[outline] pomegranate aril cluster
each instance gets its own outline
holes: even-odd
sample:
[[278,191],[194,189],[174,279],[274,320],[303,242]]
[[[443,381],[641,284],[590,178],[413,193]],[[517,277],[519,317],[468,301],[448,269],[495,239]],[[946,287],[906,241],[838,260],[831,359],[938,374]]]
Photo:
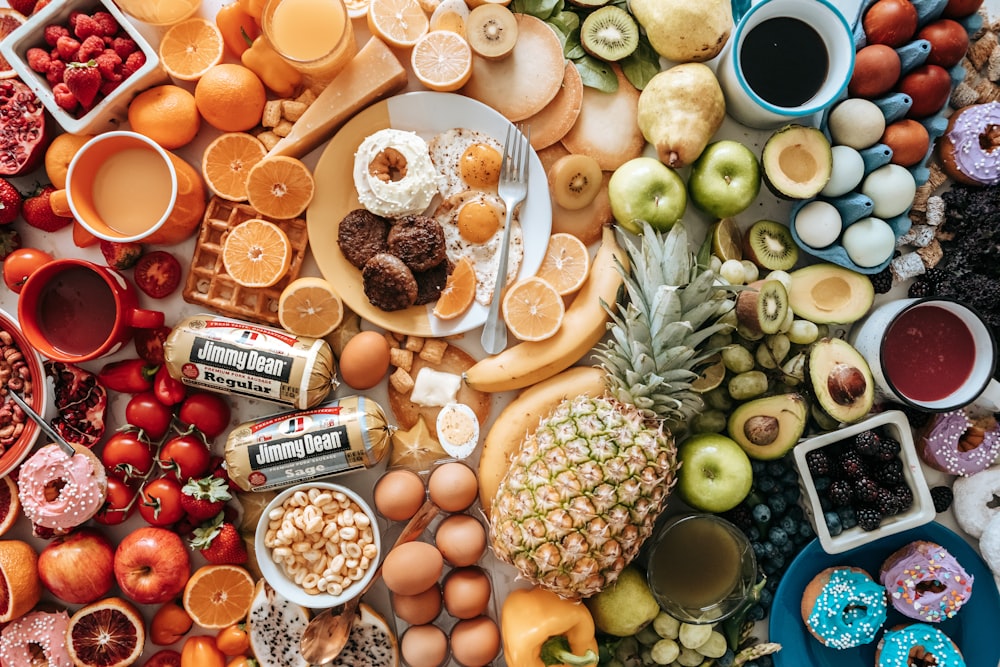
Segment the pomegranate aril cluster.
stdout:
[[64,110],[78,118],[85,114],[145,64],[147,58],[133,39],[121,27],[109,12],[97,11],[90,14],[75,12],[70,14],[67,25],[51,24],[43,30],[45,45],[29,48],[25,57],[30,68],[45,77],[51,87],[55,101]]
[[844,530],[857,526],[867,531],[877,530],[885,518],[907,511],[913,504],[913,493],[907,484],[898,441],[881,429],[865,430],[855,436],[808,453],[806,459],[810,474],[820,500],[824,520],[832,536],[838,535]]

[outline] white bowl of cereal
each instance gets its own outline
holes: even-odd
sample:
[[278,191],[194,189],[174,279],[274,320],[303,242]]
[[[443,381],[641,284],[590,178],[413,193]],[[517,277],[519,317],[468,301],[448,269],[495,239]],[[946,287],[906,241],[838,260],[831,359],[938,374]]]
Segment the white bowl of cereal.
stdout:
[[325,608],[338,606],[359,595],[376,574],[381,554],[381,535],[374,512],[366,501],[354,491],[342,485],[315,481],[294,486],[281,492],[264,508],[255,532],[255,549],[263,578],[282,595],[293,602],[309,608]]

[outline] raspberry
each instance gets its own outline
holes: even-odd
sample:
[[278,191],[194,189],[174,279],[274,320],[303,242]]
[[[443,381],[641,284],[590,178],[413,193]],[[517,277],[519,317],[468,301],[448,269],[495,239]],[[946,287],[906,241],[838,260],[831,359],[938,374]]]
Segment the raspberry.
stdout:
[[878,498],[878,493],[879,487],[875,481],[868,477],[860,477],[854,481],[854,495],[861,503],[875,503]]
[[99,54],[103,53],[105,46],[103,41],[98,35],[90,35],[82,43],[77,53],[76,60],[80,62],[87,62],[96,58]]
[[104,80],[99,88],[99,93],[103,96],[107,96],[120,86],[123,80],[120,78],[115,81],[108,80]]
[[51,47],[55,47],[59,38],[63,36],[69,37],[70,33],[68,29],[61,25],[50,25],[45,27],[44,32],[44,41]]
[[111,46],[123,61],[131,54],[138,50],[138,46],[133,39],[126,37],[116,37],[112,40],[112,44]]
[[105,82],[119,82],[122,78],[122,60],[114,50],[107,49],[95,58],[98,70]]
[[878,509],[871,507],[862,507],[857,510],[856,515],[858,524],[864,531],[872,531],[878,528],[882,520],[882,516]]
[[878,467],[875,472],[875,479],[886,486],[897,486],[904,482],[904,474],[902,462],[898,459],[893,459]]
[[43,49],[36,47],[28,49],[26,53],[26,59],[29,66],[33,71],[43,74],[47,73],[51,58],[48,52]]
[[54,59],[50,61],[48,70],[46,73],[46,79],[50,85],[54,87],[57,84],[63,82],[66,67],[66,63],[61,60]]
[[73,24],[73,33],[79,39],[84,40],[92,36],[100,36],[101,26],[92,18],[85,14],[79,14]]
[[120,26],[113,16],[109,13],[104,11],[97,11],[92,14],[91,19],[99,26],[99,31],[97,34],[104,36],[113,36],[120,30]]
[[87,16],[84,12],[77,10],[72,10],[69,14],[67,22],[71,28],[75,28],[76,23],[81,16]]
[[139,50],[132,53],[126,58],[122,68],[122,72],[123,78],[126,78],[140,69],[146,62],[146,55],[140,50]]
[[944,486],[938,486],[931,489],[930,491],[936,513],[943,513],[949,509],[953,500],[953,493],[950,487]]
[[61,59],[68,62],[75,60],[81,45],[80,42],[67,34],[59,37],[55,46]]
[[879,439],[876,433],[870,430],[866,430],[856,435],[854,439],[854,449],[861,454],[865,456],[876,456],[878,452],[878,447]]
[[53,86],[52,91],[54,99],[57,105],[68,112],[74,112],[78,103],[76,96],[71,93],[67,85],[63,82],[59,82]]
[[811,474],[815,477],[828,476],[831,471],[830,459],[828,453],[824,450],[819,449],[809,452],[806,457],[807,467]]

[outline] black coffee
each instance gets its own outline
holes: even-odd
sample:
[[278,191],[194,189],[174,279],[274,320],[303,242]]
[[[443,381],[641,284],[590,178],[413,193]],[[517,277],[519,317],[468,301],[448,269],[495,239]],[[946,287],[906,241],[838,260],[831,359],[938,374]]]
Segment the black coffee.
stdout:
[[827,75],[829,64],[829,58],[824,42],[816,30],[800,19],[787,17],[775,17],[764,21],[750,30],[744,39],[740,54],[742,72],[751,89],[764,100],[778,107],[797,107],[812,98],[821,87]]

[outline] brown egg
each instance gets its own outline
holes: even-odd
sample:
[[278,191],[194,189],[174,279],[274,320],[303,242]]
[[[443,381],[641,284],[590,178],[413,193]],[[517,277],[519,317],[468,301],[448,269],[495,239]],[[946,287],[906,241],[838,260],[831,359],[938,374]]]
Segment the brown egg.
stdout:
[[853,96],[871,99],[879,96],[891,90],[901,75],[901,63],[899,55],[892,47],[882,44],[870,44],[857,51],[855,58],[855,67],[848,86],[849,93]]
[[339,360],[339,371],[341,379],[350,387],[357,390],[370,389],[379,383],[385,376],[388,370],[390,362],[390,350],[388,342],[382,335],[374,331],[363,331],[352,337],[345,345]]
[[479,616],[475,618],[459,621],[451,630],[451,645],[453,658],[466,667],[483,667],[491,662],[498,655],[500,648],[500,633],[494,621],[486,616]]
[[418,511],[425,499],[426,494],[423,481],[417,473],[408,470],[398,469],[387,472],[377,483],[373,493],[373,498],[376,510],[385,517],[393,521],[407,521]]
[[489,576],[480,567],[464,567],[452,570],[444,579],[443,588],[443,597],[445,608],[451,616],[462,619],[470,619],[485,613],[489,604],[492,588]]
[[442,596],[440,587],[435,584],[425,591],[414,595],[406,595],[392,594],[392,607],[395,615],[410,625],[420,625],[429,623],[437,617],[442,607]]
[[911,119],[902,119],[889,124],[886,128],[880,141],[890,147],[894,151],[890,162],[901,166],[908,167],[922,163],[928,155],[930,140],[927,129],[921,123]]
[[475,472],[467,465],[457,462],[451,462],[442,465],[433,471],[428,481],[429,497],[439,508],[447,512],[460,512],[472,505],[478,494],[478,483]]
[[400,642],[400,650],[403,658],[410,667],[437,667],[443,663],[448,654],[448,639],[442,630],[432,625],[415,625],[408,628],[403,635]]
[[443,520],[439,525],[435,534],[435,543],[446,560],[453,566],[460,567],[472,565],[478,561],[484,553],[486,548],[486,535],[484,526],[475,518],[466,514],[455,514]]
[[387,555],[382,566],[382,574],[385,585],[395,594],[414,595],[425,591],[437,582],[443,569],[443,558],[437,548],[425,542],[416,541],[402,544],[392,548]]

